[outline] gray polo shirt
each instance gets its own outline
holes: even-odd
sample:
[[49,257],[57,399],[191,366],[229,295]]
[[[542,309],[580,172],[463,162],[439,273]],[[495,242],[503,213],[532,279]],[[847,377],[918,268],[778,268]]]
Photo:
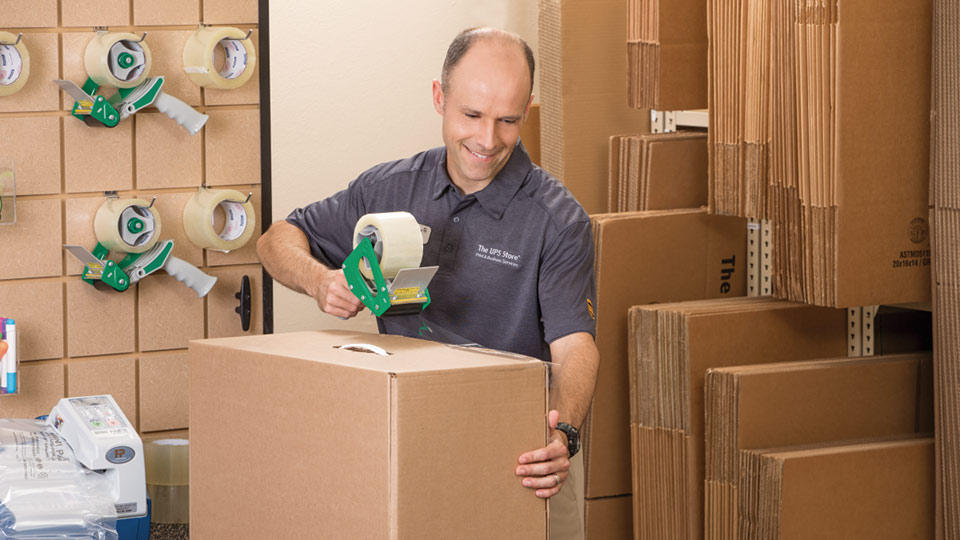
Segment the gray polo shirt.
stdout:
[[446,148],[435,148],[402,160],[381,164],[364,172],[343,191],[290,213],[286,220],[306,233],[313,256],[329,267],[339,267],[352,249],[353,228],[363,214],[397,211],[409,211],[419,223],[431,227],[430,239],[424,246],[422,266],[439,265],[439,269],[429,287],[432,303],[419,315],[386,316],[377,320],[381,333],[420,337],[424,322],[484,346],[550,360],[548,343],[574,332],[596,333],[593,309],[595,298],[593,237],[589,216],[561,183],[533,164],[519,142],[500,174],[485,189],[463,197],[446,174]]

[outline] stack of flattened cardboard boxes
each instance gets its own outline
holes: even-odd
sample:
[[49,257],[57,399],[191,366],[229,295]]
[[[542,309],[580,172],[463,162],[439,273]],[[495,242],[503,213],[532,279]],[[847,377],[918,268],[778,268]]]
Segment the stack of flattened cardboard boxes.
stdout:
[[820,305],[843,307],[925,301],[929,299],[929,249],[927,215],[931,0],[907,3],[888,0],[867,6],[854,2],[838,2],[714,0],[708,11],[713,47],[710,68],[711,124],[711,209],[720,214],[773,218],[776,232],[774,295]]
[[633,107],[660,110],[679,110],[702,109],[707,107],[707,42],[706,13],[704,0],[629,0],[627,40],[628,70],[627,85],[629,102]]
[[539,25],[542,167],[565,184],[589,213],[607,212],[608,138],[616,134],[649,131],[648,112],[630,107],[627,102],[626,77],[626,25],[624,18],[627,8],[627,0],[540,0]]
[[630,311],[631,438],[633,443],[634,483],[634,521],[635,539],[702,538],[704,527],[703,512],[704,490],[704,380],[706,371],[712,368],[844,355],[846,347],[846,320],[844,310],[815,307],[764,298],[738,298],[632,307]]
[[[871,439],[930,434],[932,430],[932,367],[929,352],[871,358],[848,358],[781,363],[712,369],[707,372],[705,387],[706,422],[705,501],[705,539],[759,538],[761,523],[770,518],[767,506],[777,499],[766,492],[761,496],[760,472],[769,456],[761,450],[770,448],[821,445],[851,439]],[[870,495],[861,496],[840,503],[851,516]],[[924,507],[931,521],[932,504]],[[917,478],[925,485],[930,477]]]
[[763,451],[760,460],[760,469],[753,481],[759,484],[759,490],[770,495],[763,498],[757,534],[748,538],[771,540],[815,538],[864,538],[890,540],[934,537],[934,521],[932,516],[934,463],[933,438],[927,438],[864,442]]
[[614,212],[687,208],[696,208],[705,205],[707,200],[707,155],[706,134],[697,132],[677,132],[672,133],[614,136],[610,138],[609,187],[609,208]]
[[[592,217],[596,250],[597,306],[597,343],[601,359],[596,391],[588,419],[584,456],[587,476],[586,489],[587,507],[598,511],[587,513],[587,534],[605,532],[602,522],[594,520],[594,516],[630,508],[624,501],[613,502],[613,497],[627,498],[632,491],[629,431],[630,424],[627,339],[628,335],[627,310],[632,305],[693,299],[743,296],[746,286],[743,266],[746,240],[745,220],[707,214],[706,209],[689,209],[596,215]],[[629,514],[620,517],[620,522],[630,521]],[[597,510],[602,506],[608,508],[604,513]],[[611,536],[591,536],[595,538],[607,538]]]
[[513,472],[520,453],[542,447],[546,441],[546,364],[536,359],[473,348],[464,348],[401,337],[338,331],[297,333],[193,341],[190,348],[191,488],[191,532],[198,538],[547,538],[547,504],[523,486]]
[[960,241],[960,102],[956,99],[960,92],[960,44],[958,28],[960,5],[950,0],[936,0],[934,8],[931,168],[931,232],[933,247],[933,311],[935,328],[934,361],[936,367],[937,471],[937,538],[960,539],[960,433],[956,421],[960,413],[960,395],[956,391],[955,381],[960,380],[960,332],[957,325],[960,320]]

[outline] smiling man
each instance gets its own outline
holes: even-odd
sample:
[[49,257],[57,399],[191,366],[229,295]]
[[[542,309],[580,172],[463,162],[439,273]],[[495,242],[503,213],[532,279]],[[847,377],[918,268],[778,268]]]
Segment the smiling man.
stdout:
[[[538,497],[551,499],[551,538],[582,538],[583,470],[578,429],[591,402],[599,360],[594,340],[595,327],[592,306],[595,302],[592,235],[589,216],[561,184],[531,162],[518,137],[532,100],[534,57],[528,45],[517,36],[497,29],[483,28],[461,32],[449,46],[440,79],[432,82],[433,105],[442,118],[443,145],[402,160],[378,165],[361,174],[346,190],[292,212],[285,221],[274,223],[258,243],[258,252],[266,270],[282,284],[315,298],[321,310],[344,319],[356,315],[363,306],[349,290],[340,265],[352,249],[353,226],[363,214],[406,210],[431,230],[421,264],[440,266],[430,286],[432,304],[420,315],[399,315],[377,319],[380,332],[418,337],[424,325],[487,347],[529,355],[553,362],[549,444],[520,455],[513,469],[520,483]],[[466,455],[463,474],[466,482],[490,471],[472,471]],[[492,434],[478,434],[478,451],[483,451],[483,438]]]

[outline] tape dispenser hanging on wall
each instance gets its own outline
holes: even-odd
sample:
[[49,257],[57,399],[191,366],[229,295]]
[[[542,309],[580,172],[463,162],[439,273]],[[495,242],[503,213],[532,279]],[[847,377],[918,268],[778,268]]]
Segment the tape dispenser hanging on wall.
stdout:
[[[243,247],[251,238],[255,230],[256,222],[255,210],[249,196],[234,190],[214,190],[202,187],[186,203],[183,213],[183,224],[185,232],[192,243],[201,248],[225,252],[229,252]],[[217,208],[223,211],[223,227],[217,232]]]
[[0,97],[15,94],[23,88],[29,78],[30,68],[30,59],[28,50],[22,42],[22,34],[16,35],[0,31]]
[[[206,274],[191,264],[172,255],[174,240],[159,240],[160,230],[160,217],[152,209],[153,204],[140,199],[120,199],[114,194],[108,194],[108,198],[99,208],[94,219],[94,228],[98,243],[92,253],[81,246],[65,245],[65,249],[85,264],[81,279],[95,286],[105,285],[118,291],[123,291],[153,272],[162,269],[195,291],[198,297],[203,297],[210,291],[218,279]],[[122,261],[116,262],[107,258],[110,251],[126,253]]]
[[[184,70],[192,82],[202,87],[226,90],[239,88],[252,77],[256,63],[256,53],[250,37],[252,31],[245,32],[233,27],[201,27],[190,36],[185,44],[182,57]],[[217,60],[216,50],[218,46],[222,48],[223,56],[223,65],[219,70],[216,66]]]
[[[84,64],[88,77],[81,88],[71,81],[54,80],[62,89],[76,100],[71,113],[91,126],[115,127],[119,122],[151,104],[193,134],[199,132],[208,118],[177,98],[161,91],[165,80],[162,76],[150,77],[151,54],[145,40],[147,34],[143,33],[140,37],[129,33],[112,33],[100,29],[86,46],[84,54]],[[101,86],[113,86],[119,90],[110,100],[96,94]]]

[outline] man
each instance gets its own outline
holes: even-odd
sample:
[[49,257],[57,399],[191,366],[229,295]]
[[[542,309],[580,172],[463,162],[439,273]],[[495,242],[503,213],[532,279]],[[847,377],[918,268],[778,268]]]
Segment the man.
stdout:
[[[593,395],[599,358],[593,337],[595,329],[592,231],[588,215],[560,183],[532,164],[518,137],[532,100],[534,61],[529,46],[516,35],[486,27],[461,32],[449,47],[440,80],[433,81],[433,105],[442,118],[443,146],[397,162],[381,164],[361,174],[345,191],[293,212],[286,221],[274,223],[258,243],[258,254],[268,272],[282,284],[313,297],[324,312],[343,318],[355,316],[363,305],[348,289],[340,264],[352,248],[353,226],[363,214],[406,210],[431,229],[421,264],[440,266],[430,286],[433,301],[421,316],[430,323],[483,346],[535,356],[553,362],[549,445],[520,455],[514,474],[540,498],[551,498],[551,536],[582,538],[582,518],[577,496],[582,499],[582,456],[577,454],[571,470],[571,451],[577,451],[578,433]],[[423,321],[418,315],[403,315],[378,319],[379,331],[416,337]],[[562,489],[572,473],[571,488]]]

